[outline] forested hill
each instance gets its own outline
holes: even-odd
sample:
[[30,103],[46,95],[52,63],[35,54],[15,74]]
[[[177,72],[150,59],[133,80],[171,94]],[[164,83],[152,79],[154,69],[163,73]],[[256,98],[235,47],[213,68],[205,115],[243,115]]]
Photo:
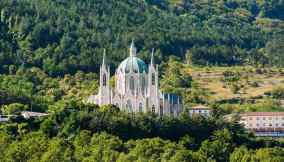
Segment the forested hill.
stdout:
[[30,67],[35,66],[42,69],[52,76],[60,76],[67,73],[73,74],[78,70],[96,72],[101,60],[103,48],[107,49],[108,61],[112,64],[112,68],[128,55],[127,49],[131,39],[135,39],[139,52],[139,57],[148,60],[151,48],[156,48],[156,61],[165,61],[169,56],[174,55],[185,59],[190,63],[200,65],[216,65],[225,66],[246,64],[259,65],[284,65],[284,46],[284,0],[278,0],[190,0],[0,0],[1,15],[0,30],[0,72],[10,73],[21,67]]

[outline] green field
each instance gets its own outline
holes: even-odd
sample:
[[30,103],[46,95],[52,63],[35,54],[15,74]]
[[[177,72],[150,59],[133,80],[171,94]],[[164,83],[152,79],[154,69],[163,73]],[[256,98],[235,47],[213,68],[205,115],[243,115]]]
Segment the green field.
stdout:
[[[261,72],[257,72],[256,68],[248,67],[215,67],[211,68],[189,68],[189,72],[192,76],[194,81],[196,81],[202,87],[212,93],[211,99],[214,100],[226,99],[230,99],[238,97],[245,98],[253,98],[263,96],[267,92],[269,92],[276,88],[284,86],[284,78],[283,69],[274,68],[262,69]],[[241,88],[235,93],[231,90],[230,86],[225,82],[223,81],[224,75],[222,74],[226,71],[231,71],[236,72],[240,74],[240,79],[236,82]]]

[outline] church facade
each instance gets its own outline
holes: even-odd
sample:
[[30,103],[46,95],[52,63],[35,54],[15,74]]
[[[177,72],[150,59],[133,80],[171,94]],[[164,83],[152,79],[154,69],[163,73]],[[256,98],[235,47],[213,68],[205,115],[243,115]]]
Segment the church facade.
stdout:
[[97,95],[92,95],[88,98],[88,102],[102,106],[102,105],[106,105],[111,104],[118,106],[122,111],[126,111],[131,113],[144,112],[151,112],[157,114],[161,116],[165,115],[178,116],[182,111],[182,101],[180,97],[174,94],[163,93],[159,89],[158,66],[154,64],[153,52],[152,52],[150,64],[147,66],[144,61],[137,57],[136,53],[136,49],[133,40],[130,47],[130,52],[129,57],[122,61],[115,73],[115,87],[112,89],[109,82],[110,78],[110,67],[106,64],[105,52],[104,54],[102,64],[100,67],[100,84],[99,91]]

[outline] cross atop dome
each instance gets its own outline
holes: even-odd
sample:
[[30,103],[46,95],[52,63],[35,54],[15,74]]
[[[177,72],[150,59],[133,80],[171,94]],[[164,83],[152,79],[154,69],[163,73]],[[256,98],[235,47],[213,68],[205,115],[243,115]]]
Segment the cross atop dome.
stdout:
[[137,53],[136,49],[133,38],[131,43],[130,50],[130,57],[135,57],[136,55],[136,51]]

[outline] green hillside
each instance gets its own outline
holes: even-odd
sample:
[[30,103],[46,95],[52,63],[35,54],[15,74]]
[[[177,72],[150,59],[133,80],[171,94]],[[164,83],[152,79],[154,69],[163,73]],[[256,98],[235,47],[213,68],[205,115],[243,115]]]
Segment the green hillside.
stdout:
[[157,61],[166,61],[171,54],[180,57],[193,64],[200,65],[218,65],[222,66],[241,65],[256,65],[283,66],[283,35],[284,5],[282,0],[259,1],[233,0],[226,1],[212,0],[194,0],[190,1],[178,0],[165,1],[161,0],[65,0],[2,0],[0,4],[1,16],[1,35],[1,54],[0,63],[2,72],[7,72],[22,65],[26,67],[36,66],[53,76],[61,76],[67,73],[73,74],[78,70],[89,72],[97,72],[102,55],[103,48],[107,48],[107,56],[113,68],[128,54],[127,49],[131,39],[135,39],[139,52],[139,57],[149,60],[150,50],[155,47],[156,51],[155,57]]

